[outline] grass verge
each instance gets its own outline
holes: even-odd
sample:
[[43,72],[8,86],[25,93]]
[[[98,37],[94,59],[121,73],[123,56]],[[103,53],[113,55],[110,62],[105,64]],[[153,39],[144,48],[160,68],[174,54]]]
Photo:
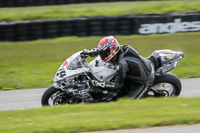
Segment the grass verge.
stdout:
[[200,123],[200,104],[199,102],[200,98],[152,98],[148,99],[134,100],[126,99],[122,99],[116,102],[107,103],[91,104],[86,104],[72,105],[56,107],[49,107],[16,111],[0,111],[0,132],[3,133],[50,133],[54,132],[59,133],[71,133],[87,131],[94,131],[120,129],[138,128],[142,128],[158,126],[176,125],[185,124],[193,124]]
[[[52,85],[54,76],[57,70],[64,60],[74,53],[83,49],[90,49],[96,47],[99,41],[102,37],[87,37],[83,38],[77,37],[68,37],[52,39],[32,41],[22,42],[0,42],[0,54],[1,52],[0,61],[0,90],[31,88],[48,87]],[[200,32],[194,33],[182,33],[163,35],[150,35],[144,36],[140,35],[122,36],[114,36],[117,38],[121,45],[128,44],[135,48],[142,56],[146,57],[150,55],[154,50],[163,49],[169,49],[184,52],[185,56],[178,64],[176,68],[172,72],[176,74],[181,78],[187,78],[200,77],[200,38]],[[87,60],[90,61],[91,59]]]
[[25,7],[19,8],[0,8],[0,21],[5,21],[24,20],[48,19],[69,18],[87,16],[111,16],[128,14],[145,13],[169,13],[174,12],[195,11],[200,11],[200,1],[147,1],[143,1],[139,2],[123,2],[101,3],[79,4],[51,6]]

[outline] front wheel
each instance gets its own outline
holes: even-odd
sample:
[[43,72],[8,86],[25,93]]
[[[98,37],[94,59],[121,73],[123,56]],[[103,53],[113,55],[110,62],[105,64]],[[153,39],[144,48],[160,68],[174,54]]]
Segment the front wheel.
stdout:
[[50,87],[43,93],[41,101],[42,106],[46,106],[50,105],[51,106],[65,104],[71,104],[80,102],[79,99],[73,97],[67,94],[63,91],[54,87],[55,86],[52,86]]
[[182,88],[180,79],[174,74],[172,73],[168,73],[161,76],[158,76],[156,77],[153,85],[150,89],[149,93],[147,94],[150,96],[159,97],[161,96],[166,97],[179,96],[181,92],[181,90]]

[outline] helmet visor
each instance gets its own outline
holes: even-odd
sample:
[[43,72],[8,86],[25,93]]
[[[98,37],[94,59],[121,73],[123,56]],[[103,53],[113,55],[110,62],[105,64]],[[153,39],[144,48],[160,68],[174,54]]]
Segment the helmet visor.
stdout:
[[102,60],[106,60],[104,59],[110,55],[110,49],[108,48],[104,49],[106,50],[101,50],[99,53]]

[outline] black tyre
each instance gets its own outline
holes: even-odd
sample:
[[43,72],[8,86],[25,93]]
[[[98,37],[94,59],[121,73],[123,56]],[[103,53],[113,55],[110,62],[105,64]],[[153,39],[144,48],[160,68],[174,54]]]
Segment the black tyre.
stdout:
[[80,100],[69,95],[62,91],[63,90],[57,89],[53,86],[52,86],[50,87],[44,92],[42,96],[41,101],[42,106],[51,106],[67,104],[79,103],[80,101]]
[[161,76],[157,76],[155,79],[153,86],[151,88],[150,94],[151,93],[153,92],[153,96],[165,96],[163,97],[172,96],[179,96],[181,92],[182,87],[180,79],[174,74],[172,73],[169,73],[165,74]]

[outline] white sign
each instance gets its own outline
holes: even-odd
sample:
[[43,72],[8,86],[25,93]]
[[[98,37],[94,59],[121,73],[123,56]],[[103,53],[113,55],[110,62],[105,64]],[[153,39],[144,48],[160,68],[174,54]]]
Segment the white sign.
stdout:
[[139,29],[138,31],[140,34],[144,34],[161,33],[170,33],[181,32],[196,31],[200,31],[200,21],[186,22],[181,22],[181,20],[182,19],[178,18],[173,21],[175,22],[163,23],[146,24],[142,24]]

